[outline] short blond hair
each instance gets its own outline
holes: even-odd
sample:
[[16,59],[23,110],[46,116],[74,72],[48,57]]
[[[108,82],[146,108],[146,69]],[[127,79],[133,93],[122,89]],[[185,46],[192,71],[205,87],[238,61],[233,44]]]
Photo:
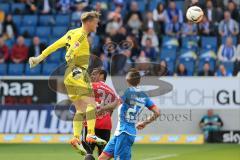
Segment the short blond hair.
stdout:
[[95,11],[92,11],[88,12],[84,12],[81,16],[81,20],[84,24],[86,21],[90,21],[94,19],[95,18],[99,19],[99,18],[101,14],[99,12]]

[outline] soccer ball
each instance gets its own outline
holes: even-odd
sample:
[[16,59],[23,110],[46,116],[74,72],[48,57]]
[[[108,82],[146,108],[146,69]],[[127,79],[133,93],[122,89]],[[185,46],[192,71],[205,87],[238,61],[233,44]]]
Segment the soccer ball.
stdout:
[[189,8],[188,9],[186,13],[186,16],[188,20],[194,23],[198,23],[202,20],[204,13],[200,7],[196,6],[193,6]]

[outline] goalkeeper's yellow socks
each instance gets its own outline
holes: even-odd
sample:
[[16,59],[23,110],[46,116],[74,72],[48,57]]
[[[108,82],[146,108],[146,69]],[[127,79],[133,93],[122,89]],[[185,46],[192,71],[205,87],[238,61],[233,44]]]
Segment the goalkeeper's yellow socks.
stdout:
[[73,121],[73,133],[74,137],[78,138],[79,140],[81,133],[82,129],[82,125],[84,118],[84,114],[81,112],[77,111],[75,114]]
[[95,114],[96,110],[96,106],[92,104],[88,104],[87,106],[86,113],[86,117],[88,129],[88,134],[93,135],[95,135],[95,128],[96,116],[96,112]]

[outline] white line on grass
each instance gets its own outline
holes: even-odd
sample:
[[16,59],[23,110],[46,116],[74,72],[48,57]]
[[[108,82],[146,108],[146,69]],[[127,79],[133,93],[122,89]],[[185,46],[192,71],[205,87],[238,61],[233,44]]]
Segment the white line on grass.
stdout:
[[144,160],[159,160],[168,158],[175,157],[178,155],[176,154],[167,154],[169,155],[164,155],[156,157],[148,158]]

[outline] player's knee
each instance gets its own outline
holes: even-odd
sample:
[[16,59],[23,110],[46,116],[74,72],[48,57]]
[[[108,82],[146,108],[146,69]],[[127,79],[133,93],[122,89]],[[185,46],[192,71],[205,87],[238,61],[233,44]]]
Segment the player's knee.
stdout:
[[88,154],[86,155],[84,160],[95,160],[95,159],[92,154]]

